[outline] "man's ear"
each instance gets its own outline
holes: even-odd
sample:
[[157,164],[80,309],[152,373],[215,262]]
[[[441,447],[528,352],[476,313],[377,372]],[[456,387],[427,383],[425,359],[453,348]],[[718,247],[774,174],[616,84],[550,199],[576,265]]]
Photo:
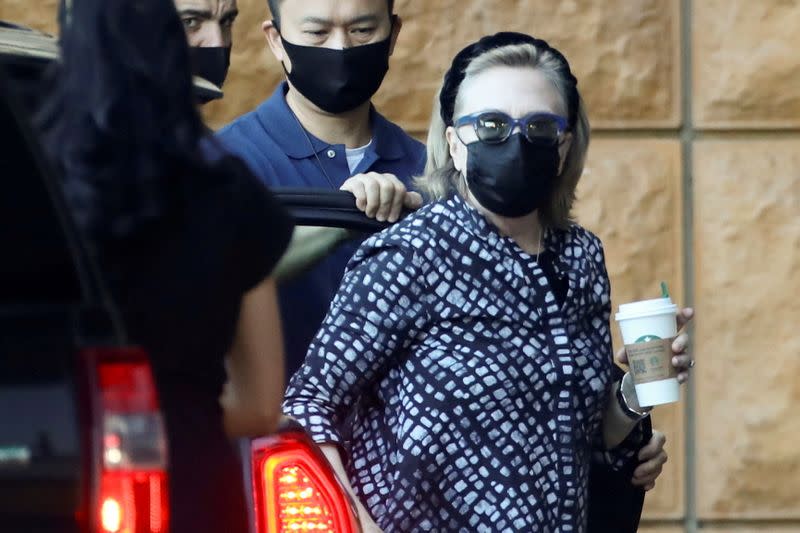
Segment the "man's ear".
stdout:
[[401,17],[397,15],[392,15],[392,21],[393,23],[392,28],[390,48],[389,55],[391,56],[393,54],[396,42],[401,29],[403,24]]
[[288,70],[290,67],[288,57],[284,49],[280,34],[275,24],[274,20],[267,20],[262,23],[261,29],[264,34],[270,49],[275,57],[278,61],[286,64]]

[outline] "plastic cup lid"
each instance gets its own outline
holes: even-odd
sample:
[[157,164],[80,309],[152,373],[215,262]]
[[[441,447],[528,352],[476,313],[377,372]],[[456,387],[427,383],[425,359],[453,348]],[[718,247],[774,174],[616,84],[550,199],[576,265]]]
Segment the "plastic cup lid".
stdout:
[[646,300],[625,304],[621,304],[618,311],[615,316],[615,320],[617,321],[663,314],[675,314],[677,311],[677,305],[672,302],[671,298],[659,298],[655,299]]

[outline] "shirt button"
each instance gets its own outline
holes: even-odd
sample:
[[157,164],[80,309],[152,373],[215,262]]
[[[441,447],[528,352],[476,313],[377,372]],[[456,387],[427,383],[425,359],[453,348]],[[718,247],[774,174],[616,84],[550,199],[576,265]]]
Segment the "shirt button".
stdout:
[[332,149],[331,149],[327,151],[327,156],[332,159],[333,158],[336,156],[336,152]]

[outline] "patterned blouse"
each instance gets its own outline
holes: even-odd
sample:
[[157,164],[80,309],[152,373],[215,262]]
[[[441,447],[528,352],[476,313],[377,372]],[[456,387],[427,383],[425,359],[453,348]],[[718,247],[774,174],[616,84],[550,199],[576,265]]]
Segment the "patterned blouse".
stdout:
[[601,453],[601,422],[611,383],[610,290],[601,242],[587,230],[573,224],[568,231],[547,229],[542,240],[557,275],[566,280],[567,294],[560,305],[537,259],[523,251],[509,238],[503,236],[477,211],[458,197],[429,205],[366,241],[351,261],[342,284],[300,370],[287,389],[284,411],[304,425],[317,442],[336,443],[344,450],[351,485],[384,531],[469,531],[580,532],[586,529],[588,467],[592,457],[620,469],[633,455],[640,441],[633,435],[617,449]]

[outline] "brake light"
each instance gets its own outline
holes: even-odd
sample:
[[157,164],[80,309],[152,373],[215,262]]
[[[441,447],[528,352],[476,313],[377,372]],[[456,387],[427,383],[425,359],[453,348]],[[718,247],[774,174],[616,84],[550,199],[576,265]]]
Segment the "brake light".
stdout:
[[168,508],[166,439],[154,381],[146,353],[138,348],[87,349],[84,353],[90,371],[90,383],[92,391],[93,425],[100,433],[93,446],[97,457],[95,469],[98,475],[92,498],[95,520],[93,530],[102,533],[166,533],[168,529]]
[[254,441],[252,459],[257,533],[281,533],[304,532],[335,533],[356,533],[360,530],[351,501],[322,454],[315,449],[313,444],[303,433],[291,433]]

